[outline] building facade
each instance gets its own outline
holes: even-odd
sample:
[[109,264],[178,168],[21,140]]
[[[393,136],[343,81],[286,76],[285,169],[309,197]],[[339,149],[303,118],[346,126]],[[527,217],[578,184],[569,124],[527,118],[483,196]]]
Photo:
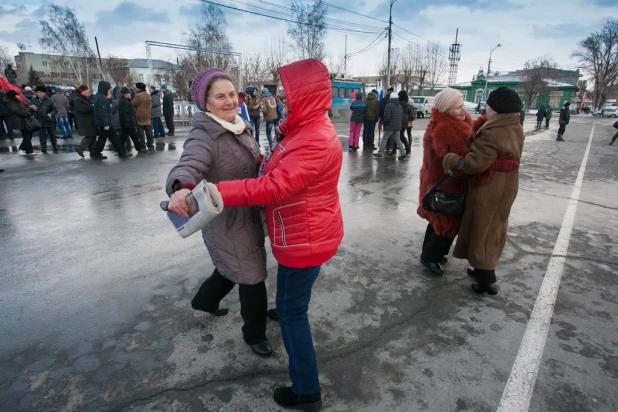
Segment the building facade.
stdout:
[[[457,84],[450,86],[461,91],[466,101],[476,103],[486,100],[486,97],[494,90],[500,87],[508,87],[514,89],[520,96],[525,106],[531,109],[538,109],[543,103],[557,109],[561,108],[566,102],[577,103],[577,95],[579,91],[578,82],[581,76],[578,70],[574,71],[551,69],[548,73],[547,77],[543,79],[545,84],[542,91],[530,103],[522,87],[528,76],[526,70],[521,70],[496,76],[491,76],[486,79],[483,75],[475,80]],[[485,87],[488,89],[485,96]]]
[[17,76],[22,82],[26,82],[28,72],[31,67],[35,70],[45,85],[69,88],[77,86],[78,78],[75,73],[76,69],[81,73],[82,81],[91,87],[95,87],[105,74],[105,79],[114,85],[125,85],[133,87],[136,82],[142,82],[159,88],[161,84],[166,84],[171,92],[175,91],[171,78],[172,71],[178,70],[176,65],[162,60],[152,59],[152,73],[149,68],[147,59],[101,59],[105,68],[102,73],[98,63],[98,59],[77,57],[72,59],[72,65],[62,56],[56,55],[21,52],[15,57]]

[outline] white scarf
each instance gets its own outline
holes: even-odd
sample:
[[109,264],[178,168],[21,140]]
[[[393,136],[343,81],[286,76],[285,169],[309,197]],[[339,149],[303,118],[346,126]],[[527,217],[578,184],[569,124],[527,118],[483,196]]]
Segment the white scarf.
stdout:
[[246,129],[246,125],[243,119],[237,114],[234,120],[231,122],[226,121],[216,116],[210,112],[203,112],[218,123],[223,127],[236,135],[240,135]]

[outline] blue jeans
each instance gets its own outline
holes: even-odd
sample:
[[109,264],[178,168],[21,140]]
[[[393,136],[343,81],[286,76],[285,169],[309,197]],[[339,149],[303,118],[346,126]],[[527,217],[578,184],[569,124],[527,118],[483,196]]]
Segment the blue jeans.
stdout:
[[278,120],[267,120],[266,123],[266,133],[269,144],[269,146],[272,146],[272,130],[273,128],[276,124]]
[[156,117],[151,119],[152,121],[152,125],[154,133],[154,137],[165,137],[165,133],[162,122],[160,117]]
[[260,117],[259,115],[257,116],[250,116],[251,121],[249,122],[254,126],[255,132],[255,138],[259,146],[259,135],[260,121]]
[[297,395],[309,395],[321,392],[318,376],[317,362],[307,313],[310,300],[312,287],[320,271],[321,266],[316,266],[297,269],[278,264],[276,309],[281,329],[282,337],[289,360],[289,373],[292,384],[292,391]]
[[64,117],[60,117],[56,118],[58,126],[60,129],[62,133],[63,137],[67,137],[72,136],[72,131],[68,121],[68,118]]

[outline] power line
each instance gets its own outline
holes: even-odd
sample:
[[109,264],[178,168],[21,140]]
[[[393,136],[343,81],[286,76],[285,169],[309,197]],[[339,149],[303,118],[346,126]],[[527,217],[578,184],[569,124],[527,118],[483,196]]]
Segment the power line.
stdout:
[[427,41],[427,40],[407,30],[402,27],[397,25],[397,24],[394,23],[392,24],[405,32],[410,34],[422,40]]
[[[288,11],[293,11],[293,8],[273,3],[263,0],[254,0],[254,1],[277,8],[282,9]],[[338,24],[355,24],[357,23],[326,17],[325,16],[325,20],[331,21]],[[256,8],[275,12],[273,10],[265,9],[245,3],[238,1],[235,3],[244,4],[248,6]],[[363,28],[379,30],[383,28],[374,26],[362,25]]]
[[356,52],[350,53],[346,56],[353,57],[363,53],[368,50],[374,47],[386,38],[386,28],[378,37],[367,46],[364,48]]
[[[221,7],[242,12],[261,16],[281,21],[284,21],[292,23],[315,27],[318,25],[308,23],[304,23],[297,20],[292,20],[265,14],[247,10],[245,10],[231,6],[226,5],[207,0],[201,0],[201,1]],[[327,25],[322,25],[326,28],[332,30],[351,33],[356,33],[375,34],[375,31],[366,31],[354,30],[336,27],[331,26]]]
[[377,21],[383,22],[388,24],[388,21],[383,20],[370,16],[366,15],[350,10],[344,8],[339,6],[328,3],[323,3],[329,7],[343,11],[357,15],[371,19]]

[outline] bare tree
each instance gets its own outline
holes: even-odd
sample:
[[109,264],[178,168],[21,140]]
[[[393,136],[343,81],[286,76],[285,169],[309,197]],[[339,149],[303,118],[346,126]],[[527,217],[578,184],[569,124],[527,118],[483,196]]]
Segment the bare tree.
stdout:
[[129,60],[113,56],[110,56],[104,60],[104,70],[115,85],[121,87],[130,85],[129,80],[130,75]]
[[429,41],[426,46],[425,51],[425,62],[427,73],[427,79],[430,90],[434,90],[439,83],[444,80],[444,77],[447,72],[448,65],[447,60],[447,48],[438,42],[433,41]]
[[268,39],[266,48],[264,66],[265,70],[274,82],[279,82],[280,78],[278,70],[281,66],[288,64],[290,61],[287,45],[284,39],[280,37],[276,38],[272,38]]
[[549,92],[547,80],[549,79],[552,69],[557,68],[557,65],[550,56],[543,56],[533,60],[526,61],[523,72],[523,80],[520,85],[520,87],[527,98],[528,107],[533,107],[535,103],[535,99],[538,97],[548,96]]
[[55,64],[61,68],[65,68],[71,72],[78,83],[92,84],[92,72],[96,71],[97,66],[95,55],[91,47],[83,25],[76,17],[71,8],[66,8],[58,6],[54,4],[50,4],[47,19],[39,21],[41,28],[42,37],[39,40],[41,46],[45,49],[60,55]]
[[177,94],[179,100],[187,100],[190,92],[189,86],[189,82],[194,78],[197,73],[194,68],[193,64],[194,56],[186,55],[178,56],[178,65],[169,65],[165,70],[165,76],[169,79]]
[[243,59],[241,71],[242,71],[243,83],[245,85],[250,85],[265,80],[269,75],[266,65],[265,61],[262,56],[262,53],[256,53],[244,56]]
[[207,67],[217,67],[226,71],[233,65],[233,59],[227,54],[232,50],[232,45],[228,37],[225,32],[227,25],[227,20],[224,13],[221,8],[213,4],[202,3],[201,10],[202,15],[199,23],[197,23],[195,28],[190,30],[188,36],[188,45],[197,49],[194,55],[195,61],[193,65],[198,72]]
[[578,93],[578,98],[580,103],[580,107],[583,108],[583,103],[585,99],[588,92],[588,81],[586,80],[579,80],[578,83],[579,90]]
[[383,58],[381,62],[378,67],[378,74],[380,78],[385,89],[398,83],[399,79],[400,66],[401,62],[399,53],[392,53],[391,58],[391,75],[390,84],[386,84],[387,80],[387,56],[384,52]]
[[8,64],[12,64],[14,63],[14,59],[13,58],[10,54],[8,48],[4,46],[0,46],[0,67],[3,71],[4,70]]
[[594,108],[602,108],[609,97],[618,90],[618,19],[609,19],[601,30],[593,33],[579,43],[579,48],[572,53],[572,57],[577,58],[580,64],[580,68],[590,74],[593,85]]
[[305,5],[298,0],[294,0],[292,6],[292,14],[296,23],[289,23],[288,32],[296,44],[295,51],[299,58],[303,59],[310,58],[315,58],[321,60],[325,59],[325,51],[324,42],[327,31],[325,23],[325,18],[327,14],[327,9],[323,0],[314,0],[313,5]]
[[418,77],[419,67],[423,58],[419,47],[412,44],[413,43],[408,43],[402,54],[400,64],[399,78],[403,88],[411,94],[415,81]]

